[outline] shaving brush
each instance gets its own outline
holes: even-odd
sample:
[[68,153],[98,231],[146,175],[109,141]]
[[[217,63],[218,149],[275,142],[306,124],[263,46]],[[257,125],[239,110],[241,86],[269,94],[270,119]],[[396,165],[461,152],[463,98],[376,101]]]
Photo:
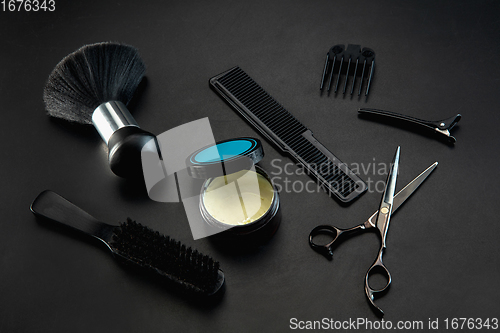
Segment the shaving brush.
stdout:
[[137,49],[131,46],[118,43],[104,42],[84,46],[67,56],[59,62],[50,75],[46,84],[43,95],[46,109],[49,115],[55,117],[83,124],[92,124],[96,129],[108,147],[108,160],[111,169],[116,175],[127,178],[142,176],[141,150],[146,143],[155,138],[154,135],[140,128],[128,110],[127,106],[145,74],[145,66],[138,53]]

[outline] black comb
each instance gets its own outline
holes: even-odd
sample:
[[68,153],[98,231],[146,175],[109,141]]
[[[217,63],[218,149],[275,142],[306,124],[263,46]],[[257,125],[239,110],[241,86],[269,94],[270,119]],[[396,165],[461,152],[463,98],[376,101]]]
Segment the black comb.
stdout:
[[328,86],[327,91],[329,92],[335,80],[334,93],[337,93],[342,75],[344,78],[342,92],[345,96],[349,78],[352,78],[350,95],[353,95],[357,77],[360,77],[358,93],[360,97],[366,76],[366,87],[365,96],[368,95],[374,73],[375,61],[375,53],[372,49],[366,48],[361,49],[361,45],[348,44],[347,49],[341,43],[332,47],[327,53],[321,81],[320,90],[323,90],[328,75]]
[[216,92],[258,130],[284,152],[287,152],[299,163],[321,184],[330,192],[342,202],[348,202],[354,199],[367,190],[366,184],[324,146],[314,138],[312,132],[299,121],[274,99],[248,75],[237,66],[210,79],[210,85]]

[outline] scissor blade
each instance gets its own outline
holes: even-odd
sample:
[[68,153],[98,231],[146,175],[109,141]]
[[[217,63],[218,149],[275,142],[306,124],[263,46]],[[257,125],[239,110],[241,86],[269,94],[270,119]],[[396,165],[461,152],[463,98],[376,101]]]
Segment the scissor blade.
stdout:
[[385,189],[383,194],[377,218],[376,225],[380,232],[382,239],[382,248],[386,248],[386,237],[392,212],[393,202],[394,197],[399,166],[400,147],[398,145],[392,164],[390,172],[387,178]]
[[[415,178],[394,196],[392,213],[394,213],[413,193],[426,179],[434,170],[438,164],[438,162],[435,162],[419,175]],[[374,219],[378,213],[378,209],[368,220],[368,225],[365,221],[365,227],[375,227]]]
[[397,210],[406,200],[423,182],[430,174],[435,169],[439,162],[435,162],[408,184],[401,190],[395,195],[393,203],[393,212]]
[[397,176],[398,176],[399,163],[400,151],[400,147],[398,146],[392,163],[391,170],[389,174],[386,182],[386,186],[384,191],[383,198],[381,206],[385,203],[391,205],[393,204],[393,200],[395,192]]

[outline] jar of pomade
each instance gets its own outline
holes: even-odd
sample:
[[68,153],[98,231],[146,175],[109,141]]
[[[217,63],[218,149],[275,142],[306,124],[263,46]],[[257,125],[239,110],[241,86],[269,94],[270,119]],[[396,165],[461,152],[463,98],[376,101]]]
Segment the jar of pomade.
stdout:
[[270,238],[276,231],[281,221],[279,193],[264,169],[256,164],[265,156],[262,145],[259,139],[244,137],[219,142],[194,152],[186,161],[188,172],[192,178],[206,179],[201,189],[199,204],[200,212],[204,221],[212,226],[220,228],[221,232],[217,237],[224,238],[257,240]]

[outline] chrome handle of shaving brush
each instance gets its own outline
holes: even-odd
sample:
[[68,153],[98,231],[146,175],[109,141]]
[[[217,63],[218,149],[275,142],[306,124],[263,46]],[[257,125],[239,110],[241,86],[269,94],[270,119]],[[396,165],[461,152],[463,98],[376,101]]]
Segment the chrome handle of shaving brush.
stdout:
[[[111,170],[117,175],[124,178],[135,178],[143,176],[141,155],[142,147],[153,138],[156,143],[156,136],[140,128],[124,104],[118,101],[111,101],[102,104],[96,108],[92,116],[92,121],[94,125],[101,137],[108,146],[108,160]],[[156,145],[158,151],[159,153],[158,145]]]
[[101,137],[108,146],[110,138],[117,130],[124,127],[131,126],[139,127],[137,123],[124,104],[119,101],[111,101],[99,105],[94,111],[92,115],[92,121],[94,125]]

